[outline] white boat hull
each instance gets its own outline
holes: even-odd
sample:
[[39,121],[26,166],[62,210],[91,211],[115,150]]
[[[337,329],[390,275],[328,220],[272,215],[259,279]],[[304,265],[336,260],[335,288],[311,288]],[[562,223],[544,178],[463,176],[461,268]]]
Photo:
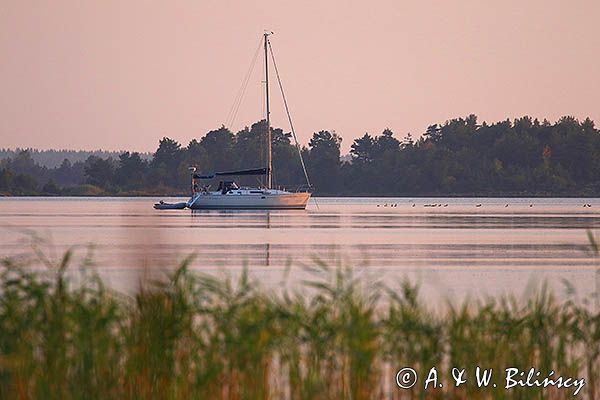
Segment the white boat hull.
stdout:
[[223,194],[218,192],[204,193],[197,193],[188,201],[187,206],[192,209],[293,209],[305,209],[310,198],[311,194],[306,192],[293,193],[276,190],[263,193],[249,193],[246,191]]

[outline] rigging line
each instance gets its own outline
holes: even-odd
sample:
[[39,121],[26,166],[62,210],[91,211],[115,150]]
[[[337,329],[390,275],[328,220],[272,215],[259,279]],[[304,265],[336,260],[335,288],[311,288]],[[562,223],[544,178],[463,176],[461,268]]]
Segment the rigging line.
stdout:
[[252,61],[251,66],[246,76],[245,81],[243,84],[243,88],[240,96],[238,100],[236,108],[235,108],[230,122],[231,126],[231,129],[234,129],[234,124],[236,120],[239,110],[243,101],[244,97],[250,78],[258,57],[260,45]]
[[260,41],[259,45],[256,50],[252,60],[249,68],[245,75],[241,85],[234,99],[234,101],[227,116],[226,123],[230,124],[241,100],[240,100],[243,95],[248,78],[252,71],[254,67],[258,53],[260,49]]
[[310,189],[311,186],[305,164],[302,156],[301,151],[293,125],[287,102],[278,70],[271,44],[268,40],[268,44],[272,60],[278,83],[282,96],[286,112],[292,133],[296,146],[300,159],[306,181]]
[[260,49],[261,48],[262,40],[260,40],[252,60],[249,68],[245,75],[241,85],[234,99],[234,101],[227,115],[225,122],[227,126],[233,129],[232,125],[233,125],[238,112],[246,90],[249,80],[257,60]]

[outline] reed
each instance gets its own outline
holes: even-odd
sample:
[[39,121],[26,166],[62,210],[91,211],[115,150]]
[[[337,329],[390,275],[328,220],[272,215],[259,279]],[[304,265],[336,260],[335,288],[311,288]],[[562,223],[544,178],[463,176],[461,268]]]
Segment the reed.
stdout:
[[[510,366],[526,370],[531,367],[587,379],[583,395],[593,399],[599,395],[600,351],[600,314],[592,302],[558,301],[544,285],[524,301],[509,297],[447,305],[435,310],[418,296],[418,287],[405,281],[397,291],[377,282],[363,282],[351,268],[327,266],[318,261],[311,271],[313,277],[293,290],[267,290],[252,280],[246,271],[238,279],[221,279],[189,271],[190,257],[164,279],[145,281],[133,296],[108,290],[95,274],[87,272],[75,280],[69,270],[73,254],[71,250],[56,262],[46,261],[42,270],[30,260],[4,259],[0,272],[0,399],[296,399],[565,399],[573,397],[573,391],[549,388],[479,389],[470,384],[455,388],[452,384],[451,367],[473,368],[479,366],[501,370]],[[396,370],[407,365],[418,371],[421,383],[410,390],[401,390],[394,384]],[[432,366],[439,368],[440,380],[449,384],[437,390],[422,391],[423,379]],[[590,235],[593,252],[598,253],[594,238]]]

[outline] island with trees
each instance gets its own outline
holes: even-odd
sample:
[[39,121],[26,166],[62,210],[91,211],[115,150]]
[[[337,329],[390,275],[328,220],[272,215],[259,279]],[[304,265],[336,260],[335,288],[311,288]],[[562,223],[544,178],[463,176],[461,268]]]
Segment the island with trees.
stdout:
[[[490,123],[478,123],[475,114],[429,126],[417,140],[409,134],[399,140],[389,128],[377,136],[366,133],[352,143],[349,157],[340,157],[342,137],[334,131],[324,130],[314,133],[308,144],[301,148],[315,194],[321,196],[600,196],[600,132],[589,118],[582,121],[566,116],[553,123],[528,117]],[[199,171],[207,172],[262,167],[265,161],[264,121],[260,121],[235,133],[223,126],[191,141],[185,146],[168,137],[162,138],[155,152],[151,154],[132,152],[98,152],[94,153],[48,150],[0,150],[0,195],[125,196],[148,195],[188,195],[190,179],[189,166],[196,166]],[[272,128],[274,183],[289,188],[305,183],[296,148],[291,141],[291,134],[279,128]],[[64,156],[60,164],[56,158]]]

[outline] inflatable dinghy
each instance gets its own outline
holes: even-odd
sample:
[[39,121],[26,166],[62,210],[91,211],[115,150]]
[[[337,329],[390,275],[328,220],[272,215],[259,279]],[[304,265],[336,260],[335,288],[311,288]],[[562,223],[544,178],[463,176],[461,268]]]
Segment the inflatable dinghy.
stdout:
[[163,210],[166,209],[183,209],[187,207],[187,203],[186,202],[176,203],[165,203],[162,199],[159,203],[155,203],[154,206],[155,209]]

